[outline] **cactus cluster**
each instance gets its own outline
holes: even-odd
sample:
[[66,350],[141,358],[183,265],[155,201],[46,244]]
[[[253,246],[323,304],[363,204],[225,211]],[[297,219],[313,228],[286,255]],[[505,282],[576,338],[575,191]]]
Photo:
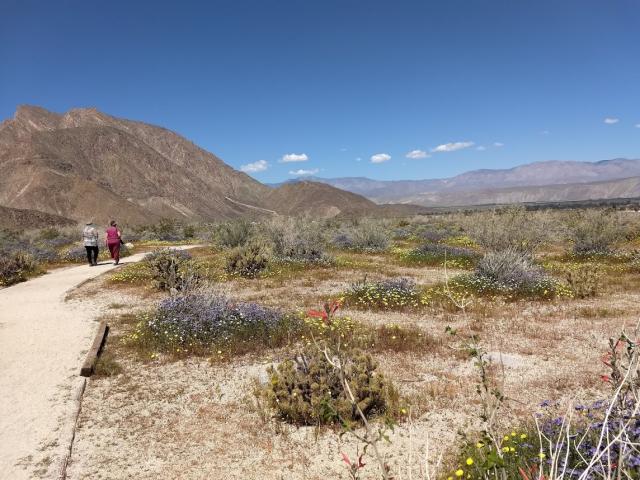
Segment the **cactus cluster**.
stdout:
[[[351,401],[344,387],[340,373],[319,348],[310,347],[307,351],[268,369],[269,382],[261,388],[261,395],[280,420],[299,425],[319,425],[356,422],[361,421],[356,405]],[[367,418],[392,412],[397,408],[399,397],[395,387],[377,369],[378,365],[369,354],[359,351],[352,351],[349,355],[340,359],[342,370],[359,408]]]
[[191,255],[185,251],[166,248],[168,249],[162,249],[147,255],[144,260],[149,266],[152,272],[152,278],[155,287],[161,290],[170,291],[184,290],[186,283],[191,283],[195,274],[193,267],[192,269]]
[[247,244],[236,248],[231,252],[227,260],[226,269],[227,273],[235,274],[247,278],[254,278],[267,268],[272,258],[272,254],[270,246],[264,241],[260,239],[254,239]]

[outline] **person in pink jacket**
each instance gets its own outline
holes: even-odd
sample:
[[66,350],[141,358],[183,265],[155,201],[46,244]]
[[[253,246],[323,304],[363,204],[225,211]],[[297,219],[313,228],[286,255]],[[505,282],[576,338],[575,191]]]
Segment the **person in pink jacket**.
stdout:
[[116,222],[112,220],[110,223],[110,227],[106,229],[106,245],[109,250],[115,265],[119,265],[120,253],[120,246],[122,242],[121,236],[121,232],[118,228]]

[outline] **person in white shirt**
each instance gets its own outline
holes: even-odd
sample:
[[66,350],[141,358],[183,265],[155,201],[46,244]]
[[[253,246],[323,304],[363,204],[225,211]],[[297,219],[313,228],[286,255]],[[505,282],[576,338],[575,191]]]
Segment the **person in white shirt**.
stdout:
[[88,261],[90,266],[97,266],[97,260],[99,252],[98,242],[99,240],[98,236],[98,232],[94,224],[93,225],[93,220],[89,220],[86,224],[83,230],[83,241],[86,251]]

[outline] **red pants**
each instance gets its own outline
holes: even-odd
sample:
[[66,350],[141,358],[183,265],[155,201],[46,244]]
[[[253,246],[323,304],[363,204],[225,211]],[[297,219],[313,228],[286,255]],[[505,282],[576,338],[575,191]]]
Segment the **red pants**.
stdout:
[[108,243],[107,245],[111,255],[111,258],[115,260],[117,262],[119,262],[120,256],[120,244],[119,242],[117,243]]

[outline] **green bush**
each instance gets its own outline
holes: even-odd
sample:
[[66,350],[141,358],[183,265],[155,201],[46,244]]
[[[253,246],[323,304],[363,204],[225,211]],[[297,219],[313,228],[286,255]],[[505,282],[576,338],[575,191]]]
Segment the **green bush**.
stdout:
[[231,252],[227,260],[226,267],[226,271],[231,274],[235,274],[247,278],[255,278],[268,267],[272,257],[272,251],[270,245],[263,240],[256,239],[244,246],[237,247]]
[[182,228],[183,236],[186,239],[190,239],[194,238],[196,234],[196,230],[195,226],[191,225],[187,225]]
[[[349,399],[342,383],[339,371],[332,366],[321,350],[311,346],[307,351],[268,369],[269,382],[258,389],[259,398],[265,399],[268,407],[274,411],[278,419],[298,425],[322,425],[338,423],[349,423],[361,421],[356,408]],[[363,352],[353,351],[350,356],[344,356],[341,361],[344,377],[350,388],[360,409],[367,418],[379,415],[395,415],[400,402],[398,392],[390,381],[377,370],[378,366],[371,356]]]

